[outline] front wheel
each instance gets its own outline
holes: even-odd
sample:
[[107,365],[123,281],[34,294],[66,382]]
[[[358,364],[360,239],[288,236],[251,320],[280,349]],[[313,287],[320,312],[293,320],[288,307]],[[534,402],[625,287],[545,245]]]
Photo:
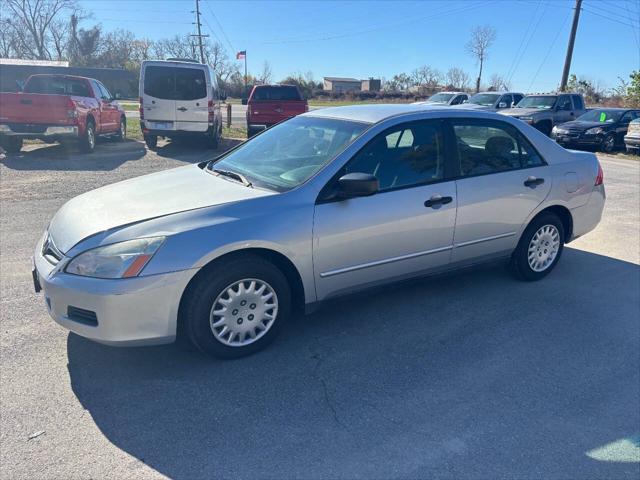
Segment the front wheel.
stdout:
[[186,294],[181,313],[181,321],[190,340],[198,349],[210,355],[225,358],[235,358],[248,355],[263,349],[274,339],[285,323],[291,311],[291,291],[287,280],[283,273],[272,263],[258,256],[248,255],[229,260],[225,260],[203,272]]
[[612,134],[608,134],[604,139],[601,145],[601,150],[606,153],[612,153],[615,148],[615,136]]
[[517,278],[527,281],[535,281],[541,279],[551,272],[559,260],[564,247],[565,235],[562,222],[555,214],[547,213],[534,219],[526,229],[522,236],[518,245],[511,258],[511,267]]

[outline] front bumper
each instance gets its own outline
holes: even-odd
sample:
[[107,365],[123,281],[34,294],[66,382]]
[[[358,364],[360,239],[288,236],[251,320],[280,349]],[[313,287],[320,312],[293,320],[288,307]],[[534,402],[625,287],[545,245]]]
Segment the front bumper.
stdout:
[[53,126],[31,125],[21,125],[20,129],[18,130],[7,124],[0,124],[0,135],[10,136],[14,137],[31,138],[72,137],[78,137],[78,126],[73,126],[57,125]]
[[552,131],[551,138],[561,145],[570,147],[575,146],[592,147],[596,147],[600,146],[604,138],[604,135],[588,135],[590,136],[571,134],[565,134]]
[[42,240],[36,248],[34,259],[34,283],[41,285],[49,314],[58,324],[79,335],[104,344],[120,346],[153,345],[169,343],[175,340],[179,305],[182,294],[194,273],[190,270],[124,279],[101,279],[77,276],[65,273],[63,269],[69,259],[65,257],[55,266],[41,254]]
[[624,137],[624,142],[628,149],[629,148],[640,148],[640,136],[628,136],[628,135]]

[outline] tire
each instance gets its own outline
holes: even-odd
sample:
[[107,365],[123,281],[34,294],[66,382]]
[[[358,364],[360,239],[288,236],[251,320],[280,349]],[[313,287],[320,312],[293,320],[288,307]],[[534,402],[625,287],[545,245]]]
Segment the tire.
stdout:
[[[266,347],[275,338],[286,322],[291,312],[291,289],[285,276],[275,265],[259,256],[248,255],[223,261],[201,272],[195,284],[189,287],[181,309],[181,322],[183,330],[193,345],[206,354],[222,358],[236,358],[252,354]],[[272,293],[272,297],[262,300],[269,295],[264,292]],[[221,312],[217,316],[213,312]]]
[[550,136],[552,128],[550,123],[548,122],[541,122],[539,123],[534,125],[534,127],[547,136]]
[[121,117],[120,122],[119,129],[115,136],[118,141],[122,142],[126,140],[126,132],[127,128],[126,117]]
[[615,138],[614,134],[610,133],[605,136],[600,146],[601,151],[605,153],[610,153],[614,151],[615,149]]
[[155,135],[144,135],[144,140],[147,147],[152,150],[157,148],[157,143],[158,137]]
[[95,124],[90,119],[87,123],[84,133],[80,140],[80,150],[85,153],[92,153],[95,149],[96,137],[95,128]]
[[248,126],[247,131],[247,137],[248,139],[253,137],[254,136],[258,133],[258,130]]
[[[525,230],[516,248],[511,257],[511,270],[518,279],[531,282],[544,278],[554,269],[560,259],[564,245],[564,228],[559,217],[552,213],[543,213],[534,219]],[[555,253],[551,256],[553,249],[554,240],[556,240]],[[528,261],[531,249],[532,260]],[[538,234],[538,241],[533,240]]]
[[214,149],[218,148],[220,141],[221,133],[221,129],[219,128],[215,128],[215,132],[211,135],[207,135],[206,139],[207,145],[210,148]]
[[20,152],[23,145],[23,138],[17,137],[9,136],[11,137],[5,137],[2,141],[2,146],[6,151],[8,153],[14,154]]

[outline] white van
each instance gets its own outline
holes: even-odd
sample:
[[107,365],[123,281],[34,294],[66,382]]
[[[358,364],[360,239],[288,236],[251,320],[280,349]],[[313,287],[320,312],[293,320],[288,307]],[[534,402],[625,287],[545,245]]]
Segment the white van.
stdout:
[[207,65],[187,60],[171,60],[164,61],[144,61],[141,66],[139,83],[140,101],[140,119],[142,132],[147,146],[152,149],[156,147],[158,137],[170,138],[188,135],[199,135],[205,137],[213,148],[217,147],[222,131],[222,121],[220,105],[221,96],[214,71]]

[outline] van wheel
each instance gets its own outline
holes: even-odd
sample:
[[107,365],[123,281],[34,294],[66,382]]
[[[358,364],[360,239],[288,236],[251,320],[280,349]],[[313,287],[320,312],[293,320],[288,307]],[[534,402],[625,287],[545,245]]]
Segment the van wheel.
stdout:
[[210,355],[225,358],[237,358],[257,352],[272,342],[282,328],[290,314],[291,308],[291,291],[286,277],[276,266],[261,257],[252,254],[220,262],[210,269],[204,271],[187,293],[181,311],[181,321],[189,339],[198,349]]
[[95,150],[96,137],[95,126],[93,121],[89,120],[86,125],[85,131],[80,141],[80,149],[85,153],[91,153]]
[[221,130],[220,128],[216,128],[214,132],[206,137],[207,145],[210,148],[215,149],[219,146],[221,134]]
[[19,137],[5,137],[1,143],[2,147],[6,150],[6,152],[14,154],[20,152],[23,145],[23,139]]
[[545,213],[534,219],[525,230],[515,251],[512,256],[510,264],[512,270],[517,278],[527,281],[535,281],[541,279],[551,272],[559,260],[563,250],[565,240],[563,224],[555,214]]
[[144,140],[148,148],[154,150],[157,146],[157,141],[158,139],[156,135],[144,135]]

